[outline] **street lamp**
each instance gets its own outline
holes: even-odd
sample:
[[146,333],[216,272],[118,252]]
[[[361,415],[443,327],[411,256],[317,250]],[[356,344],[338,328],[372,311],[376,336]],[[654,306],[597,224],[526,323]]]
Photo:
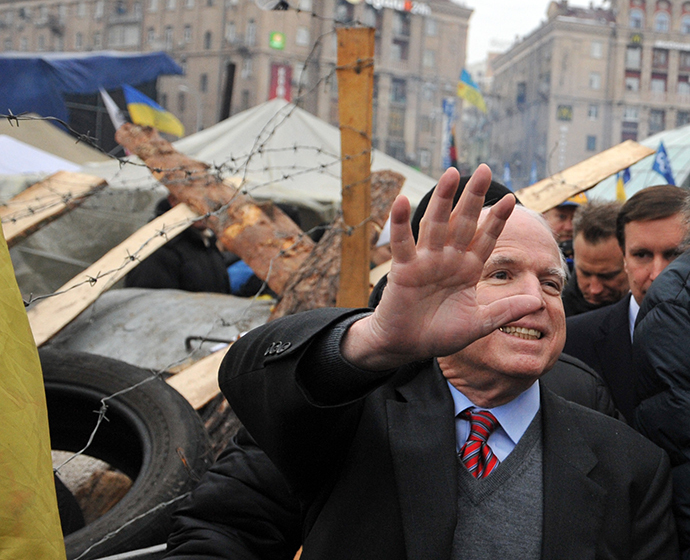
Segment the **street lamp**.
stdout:
[[179,84],[178,88],[180,92],[187,93],[192,93],[196,100],[197,109],[196,128],[195,132],[201,131],[202,127],[202,109],[201,98],[199,94],[196,90],[192,90],[188,85],[184,84]]

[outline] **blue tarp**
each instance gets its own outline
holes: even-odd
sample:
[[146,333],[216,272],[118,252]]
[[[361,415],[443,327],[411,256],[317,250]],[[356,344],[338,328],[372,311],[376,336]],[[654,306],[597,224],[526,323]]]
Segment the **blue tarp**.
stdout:
[[7,53],[0,55],[0,114],[32,112],[45,117],[56,117],[64,121],[68,121],[68,112],[63,99],[64,94],[95,94],[102,86],[105,90],[119,88],[123,84],[134,86],[155,80],[159,75],[183,75],[183,69],[166,53],[123,53],[106,51],[87,53],[54,53],[42,55],[18,53]]

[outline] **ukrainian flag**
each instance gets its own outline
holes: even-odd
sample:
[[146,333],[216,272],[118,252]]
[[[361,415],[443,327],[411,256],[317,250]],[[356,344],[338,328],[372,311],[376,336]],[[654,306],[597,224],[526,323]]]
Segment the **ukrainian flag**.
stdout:
[[486,114],[487,110],[486,105],[482,95],[476,83],[472,79],[469,73],[463,68],[457,88],[457,96],[466,100]]
[[625,202],[627,198],[625,188],[625,184],[630,181],[631,176],[629,167],[622,171],[622,172],[617,174],[616,195],[616,199],[621,202]]
[[183,125],[174,115],[134,88],[124,84],[122,87],[130,116],[133,123],[154,128],[161,132],[169,133],[178,137],[184,136],[185,131]]

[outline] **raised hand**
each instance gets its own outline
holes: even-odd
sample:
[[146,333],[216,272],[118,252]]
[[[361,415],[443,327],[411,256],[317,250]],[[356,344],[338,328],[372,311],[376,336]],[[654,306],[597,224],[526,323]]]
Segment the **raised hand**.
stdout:
[[420,225],[419,239],[416,245],[411,231],[409,202],[404,196],[396,199],[391,212],[391,247],[393,262],[381,301],[372,315],[353,324],[343,342],[342,351],[345,358],[363,369],[386,369],[420,359],[450,355],[497,328],[537,309],[541,305],[537,297],[526,295],[511,296],[482,306],[477,303],[476,286],[481,276],[484,264],[489,257],[501,232],[515,205],[515,198],[509,195],[503,198],[478,222],[485,195],[491,181],[491,173],[487,165],[480,165],[466,186],[454,210],[452,206],[459,179],[458,170],[448,169],[439,181]]

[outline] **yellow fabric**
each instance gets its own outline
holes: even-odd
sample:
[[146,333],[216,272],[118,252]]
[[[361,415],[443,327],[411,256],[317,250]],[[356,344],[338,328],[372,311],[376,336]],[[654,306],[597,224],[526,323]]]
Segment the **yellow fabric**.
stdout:
[[17,559],[65,560],[65,552],[58,511],[52,467],[51,451],[43,377],[37,351],[21,296],[16,281],[4,235],[0,234],[0,544],[0,558]]
[[465,83],[460,81],[457,87],[457,96],[466,100],[473,105],[474,105],[481,111],[485,113],[487,112],[486,105],[481,92]]
[[145,126],[149,126],[158,130],[164,132],[180,137],[184,136],[185,130],[181,122],[171,113],[167,111],[160,111],[149,105],[141,103],[132,103],[127,105],[128,110],[133,123]]
[[617,179],[616,190],[616,199],[621,202],[626,202],[626,195],[623,177],[621,173]]

